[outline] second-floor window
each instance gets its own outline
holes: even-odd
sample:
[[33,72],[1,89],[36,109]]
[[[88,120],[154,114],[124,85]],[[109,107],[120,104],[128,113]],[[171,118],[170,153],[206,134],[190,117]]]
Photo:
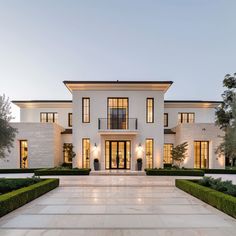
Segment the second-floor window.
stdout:
[[178,123],[194,123],[195,121],[195,113],[179,113],[178,116]]
[[154,98],[147,98],[146,103],[146,122],[149,123],[153,123],[154,121]]
[[128,129],[128,108],[129,110],[128,103],[128,98],[108,98],[108,109],[107,113],[108,117],[107,123],[108,129]]
[[168,127],[168,113],[164,113],[164,127]]
[[90,123],[90,98],[82,98],[82,122],[85,123]]
[[58,113],[56,112],[41,112],[40,115],[40,122],[43,123],[57,123],[58,121]]
[[72,127],[72,113],[68,113],[68,127]]

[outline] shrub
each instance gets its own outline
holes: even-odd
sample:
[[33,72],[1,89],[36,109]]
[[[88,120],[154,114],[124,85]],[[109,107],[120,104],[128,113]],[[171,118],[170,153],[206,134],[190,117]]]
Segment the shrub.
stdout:
[[200,170],[183,170],[179,169],[175,170],[161,169],[145,169],[146,173],[146,175],[150,175],[163,176],[204,176],[204,172]]
[[172,168],[172,164],[170,163],[164,163],[163,165],[164,169],[171,169]]
[[55,188],[59,186],[59,179],[47,179],[40,182],[27,187],[21,188],[17,190],[4,194],[0,195],[0,217],[14,210],[31,201],[38,197]]
[[209,187],[217,191],[223,192],[223,193],[231,195],[236,197],[236,185],[234,185],[233,186],[232,181],[226,180],[228,181],[222,181],[222,179],[220,178],[215,179],[211,177],[204,177],[204,178],[198,181],[198,183],[204,186]]
[[35,169],[36,170],[40,168],[27,168],[23,169],[19,168],[15,168],[17,169],[0,169],[0,173],[34,173]]
[[194,181],[188,180],[184,180],[176,179],[175,181],[176,187],[177,187],[186,192],[194,196],[216,208],[235,218],[236,218],[236,198],[234,197],[204,186],[200,185]]
[[72,163],[68,163],[64,162],[65,163],[62,163],[61,167],[68,168],[68,169],[72,169]]
[[35,178],[19,179],[6,179],[4,178],[0,179],[0,194],[3,194],[20,188],[29,186],[31,185],[39,182],[43,180],[39,179],[41,178],[37,178],[33,177]]
[[36,170],[35,173],[36,176],[42,176],[59,175],[89,175],[91,170],[92,169],[80,169],[76,168],[70,169],[62,169],[53,168],[49,169],[46,169]]

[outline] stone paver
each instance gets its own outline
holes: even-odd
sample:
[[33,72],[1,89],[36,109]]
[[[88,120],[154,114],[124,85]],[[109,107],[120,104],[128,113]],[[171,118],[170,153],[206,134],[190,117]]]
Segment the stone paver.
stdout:
[[236,220],[193,197],[174,187],[174,177],[154,176],[72,176],[70,177],[60,177],[61,182],[60,187],[52,191],[24,206],[1,218],[0,223],[0,235],[8,236],[39,235],[53,236],[74,235],[84,235],[88,236],[93,235],[99,236],[114,235],[130,236],[149,235],[187,235],[191,236],[204,235],[217,236],[222,235],[226,236],[235,235],[236,229]]

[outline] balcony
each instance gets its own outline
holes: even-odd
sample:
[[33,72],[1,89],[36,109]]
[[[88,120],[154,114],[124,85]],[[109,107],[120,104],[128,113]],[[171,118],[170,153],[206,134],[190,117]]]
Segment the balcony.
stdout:
[[133,118],[125,119],[127,118],[115,119],[99,118],[98,121],[98,129],[99,133],[104,134],[137,134],[138,128],[138,120],[137,118]]

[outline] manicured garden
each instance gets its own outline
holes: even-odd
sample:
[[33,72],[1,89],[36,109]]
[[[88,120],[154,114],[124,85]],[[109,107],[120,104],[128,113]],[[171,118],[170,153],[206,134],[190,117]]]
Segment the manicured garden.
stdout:
[[203,179],[199,180],[190,180],[176,179],[175,183],[177,187],[186,192],[196,197],[214,207],[218,209],[235,218],[236,218],[236,185],[232,185],[232,181],[223,181],[219,178],[220,179],[215,179],[211,177],[204,177]]
[[92,169],[80,168],[82,169],[76,168],[72,168],[72,169],[65,167],[54,167],[56,168],[51,168],[35,170],[34,172],[36,176],[41,176],[58,175],[89,175],[91,170]]
[[19,179],[6,179],[4,178],[0,179],[0,217],[18,208],[40,196],[59,186],[59,179],[41,179],[37,178],[33,177],[35,178]]
[[182,169],[159,169],[155,168],[153,169],[145,169],[146,173],[146,175],[167,176],[204,176],[204,171],[200,170],[196,170]]

